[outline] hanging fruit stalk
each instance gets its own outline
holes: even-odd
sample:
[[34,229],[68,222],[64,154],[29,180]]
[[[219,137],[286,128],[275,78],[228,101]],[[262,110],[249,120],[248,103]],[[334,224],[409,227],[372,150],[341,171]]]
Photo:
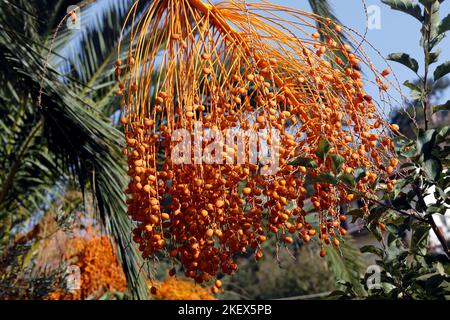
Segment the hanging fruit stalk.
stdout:
[[[396,166],[390,127],[384,120],[374,99],[365,92],[361,70],[364,66],[373,77],[382,97],[386,97],[388,87],[383,77],[388,75],[388,71],[378,72],[372,65],[364,52],[353,53],[350,45],[340,42],[338,34],[345,30],[329,20],[306,12],[264,3],[226,2],[214,5],[197,0],[135,1],[127,20],[132,44],[127,61],[117,60],[116,69],[124,108],[122,121],[125,130],[130,182],[126,192],[129,215],[138,223],[132,235],[146,259],[167,249],[173,259],[181,262],[186,275],[199,283],[211,281],[218,273],[231,274],[238,268],[234,258],[238,253],[254,252],[257,260],[263,256],[261,245],[270,233],[276,234],[285,244],[292,244],[296,238],[308,243],[315,238],[323,245],[338,246],[346,231],[341,225],[345,218],[340,205],[354,201],[358,193],[368,198],[375,196],[374,183],[381,177],[392,190],[394,182],[388,178]],[[242,154],[238,148],[219,142],[218,154],[208,153],[208,134],[215,131],[225,137],[229,129],[263,133],[268,138],[266,146],[253,149],[250,136],[243,139],[245,162],[236,162]],[[177,130],[185,130],[189,139],[197,137],[201,123],[199,143],[204,156],[193,151],[180,164],[172,158],[180,140],[173,139]],[[267,175],[270,164],[249,162],[263,148],[270,148],[279,161],[276,172]],[[305,201],[308,195],[306,179],[313,182],[311,202],[318,217],[318,230],[306,221]],[[366,172],[352,185],[342,185],[336,177],[354,176],[362,167]],[[139,3],[148,6],[142,16],[136,16]],[[219,156],[221,163],[209,162],[205,154],[214,157]],[[278,144],[271,145],[270,137],[276,136]],[[322,42],[319,32],[328,36]]]

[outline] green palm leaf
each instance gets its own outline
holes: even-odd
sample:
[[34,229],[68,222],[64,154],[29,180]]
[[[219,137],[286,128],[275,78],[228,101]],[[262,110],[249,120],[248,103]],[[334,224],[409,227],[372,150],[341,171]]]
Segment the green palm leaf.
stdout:
[[[32,180],[37,185],[49,187],[53,186],[67,175],[76,176],[82,188],[90,186],[95,194],[99,213],[108,230],[115,238],[127,277],[128,283],[137,298],[147,298],[145,278],[140,272],[142,261],[134,246],[127,241],[131,232],[131,223],[127,216],[123,190],[126,184],[124,164],[117,159],[122,159],[118,142],[123,140],[122,133],[113,126],[110,120],[84,99],[79,98],[79,93],[60,82],[61,78],[52,68],[43,80],[44,95],[41,109],[36,104],[41,80],[40,76],[44,73],[44,52],[32,40],[40,35],[29,31],[27,25],[19,25],[16,21],[37,20],[30,16],[34,9],[25,1],[16,1],[17,6],[0,5],[0,54],[2,73],[6,76],[2,79],[3,88],[13,87],[27,90],[17,90],[17,95],[27,107],[23,115],[16,115],[23,119],[19,124],[14,142],[7,162],[8,167],[3,170],[1,183],[6,191],[1,206],[12,208],[8,203],[15,203],[16,207],[23,207],[23,202],[16,198],[16,194],[28,194],[30,202],[43,203],[40,199],[29,193],[33,188]],[[13,91],[1,89],[4,101],[13,99],[15,95]],[[4,107],[5,114],[15,114],[15,103],[11,102]],[[49,161],[30,153],[34,149],[40,150],[47,156]],[[36,177],[43,178],[46,172],[51,173],[48,183],[35,180]],[[31,168],[41,168],[41,172],[25,173]],[[8,123],[3,123],[2,128],[9,128]],[[23,186],[24,190],[18,190],[18,186]]]
[[[331,19],[333,21],[338,24],[342,24],[341,23],[335,14],[333,9],[331,5],[328,0],[309,0],[309,4],[311,8],[314,13],[323,17]],[[348,43],[348,39],[345,35],[341,33],[340,35],[340,39],[339,40],[344,43]],[[322,39],[324,37],[323,33],[322,35]]]

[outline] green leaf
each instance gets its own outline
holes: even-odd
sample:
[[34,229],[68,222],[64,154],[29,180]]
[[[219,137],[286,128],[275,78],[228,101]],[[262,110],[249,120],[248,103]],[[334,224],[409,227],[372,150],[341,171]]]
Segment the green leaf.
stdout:
[[443,264],[439,262],[438,261],[435,265],[436,271],[442,276],[444,276],[446,274]]
[[384,256],[383,250],[381,248],[373,246],[374,245],[367,245],[360,248],[361,253],[371,253],[376,255],[381,258]]
[[438,180],[439,176],[442,171],[442,166],[439,160],[435,158],[429,158],[423,162],[422,167],[424,171],[428,178],[435,181]]
[[361,179],[365,177],[366,172],[365,168],[357,168],[354,170],[355,182],[359,182]]
[[407,80],[402,84],[407,87],[411,90],[410,94],[412,98],[416,100],[420,100],[424,95],[423,88],[418,85],[419,84],[412,83]]
[[422,130],[419,131],[418,137],[416,141],[417,151],[418,154],[423,154],[425,159],[429,158],[434,147],[437,133],[435,129],[431,129],[426,131]]
[[351,216],[352,218],[352,223],[356,222],[356,221],[358,218],[363,219],[365,215],[365,212],[361,209],[354,209],[346,213],[347,216]]
[[429,205],[427,208],[426,213],[429,214],[445,214],[447,209],[445,206],[437,205]]
[[431,39],[429,47],[431,49],[433,48],[438,44],[445,38],[445,34],[439,34],[436,36],[432,39]]
[[[429,3],[425,5],[425,20],[427,20],[427,24],[429,24],[429,35],[430,39],[436,39],[439,35],[439,27],[441,22],[440,19],[439,15],[440,5],[438,1],[432,0],[426,0],[430,2]],[[427,31],[428,28],[423,28],[422,31],[423,36]],[[424,46],[430,49],[432,48],[432,46],[430,47]],[[426,36],[422,38],[426,39]]]
[[373,224],[370,224],[366,226],[368,229],[377,240],[380,241],[383,239],[382,233],[381,232],[377,226]]
[[339,248],[332,246],[326,246],[326,259],[330,269],[334,274],[336,278],[342,280],[350,285],[353,290],[360,295],[364,295],[364,289],[360,283],[360,279],[365,268],[364,259],[360,252],[354,244],[354,242],[349,236],[344,243],[343,241],[339,247]]
[[417,146],[413,145],[408,145],[402,147],[399,152],[402,156],[409,158],[411,158],[417,156],[418,152],[417,150]]
[[379,207],[374,207],[370,212],[366,220],[370,223],[375,222],[373,221],[378,221],[384,213],[388,211],[388,208],[384,206],[377,206]]
[[446,278],[442,276],[439,274],[435,274],[437,275],[433,275],[426,280],[425,283],[425,288],[433,294],[432,292],[439,289],[440,286],[445,279]]
[[410,15],[422,22],[424,18],[423,19],[422,11],[419,5],[411,0],[382,0],[382,2],[388,5],[393,9],[396,10],[401,11]]
[[343,163],[345,162],[345,160],[341,155],[337,154],[331,154],[330,157],[332,169],[337,173],[341,171]]
[[322,138],[321,138],[319,142],[318,149],[317,147],[316,154],[320,159],[325,160],[328,153],[330,149],[330,145],[328,141],[326,139]]
[[441,128],[438,133],[438,139],[436,140],[441,141],[441,140],[444,141],[450,134],[450,125],[448,125]]
[[435,52],[430,52],[428,56],[428,62],[430,65],[437,62],[439,57],[442,52],[442,51],[443,50],[439,49]]
[[413,223],[411,231],[412,231],[410,249],[416,252],[421,252],[426,255],[426,250],[428,242],[428,238],[430,227],[428,224],[420,223]]
[[341,173],[337,175],[337,177],[339,180],[347,185],[352,188],[355,186],[355,177],[351,174],[343,174]]
[[394,198],[396,198],[406,185],[410,183],[411,182],[407,180],[409,179],[404,178],[406,179],[402,179],[395,184],[394,189]]
[[442,20],[438,28],[438,33],[441,34],[442,34],[450,30],[450,14],[449,14],[443,19]]
[[411,194],[407,194],[403,192],[400,192],[395,199],[392,200],[392,205],[396,208],[402,210],[408,210],[412,208],[411,205],[412,200],[415,195]]
[[410,162],[407,162],[403,163],[400,167],[400,169],[411,168],[415,167],[414,166],[414,164]]
[[450,71],[450,61],[447,61],[442,64],[438,66],[434,72],[434,80],[436,81],[448,74]]
[[325,183],[332,184],[334,185],[338,183],[338,181],[335,176],[330,173],[324,173],[315,177],[314,176],[314,181],[318,183]]
[[304,157],[296,157],[289,162],[289,165],[298,166],[302,166],[312,168],[318,168],[318,166],[316,162],[313,159]]
[[413,58],[411,58],[408,54],[404,53],[392,53],[386,58],[389,60],[402,64],[417,73],[418,72],[419,66],[418,61]]
[[[448,177],[441,180],[440,179],[440,183],[436,186],[436,189],[434,193],[434,197],[437,199],[438,203],[442,200],[442,201],[449,198],[450,194],[450,190],[446,193],[444,190],[450,187],[450,176],[446,176]],[[447,210],[448,209],[444,206],[439,206],[439,211],[437,211],[441,214],[445,214]]]
[[416,83],[412,83],[408,80],[407,80],[402,84],[412,90],[418,91],[420,92],[422,91],[422,87],[418,84]]
[[449,99],[446,103],[439,105],[433,107],[433,113],[435,113],[441,111],[450,111],[450,101]]

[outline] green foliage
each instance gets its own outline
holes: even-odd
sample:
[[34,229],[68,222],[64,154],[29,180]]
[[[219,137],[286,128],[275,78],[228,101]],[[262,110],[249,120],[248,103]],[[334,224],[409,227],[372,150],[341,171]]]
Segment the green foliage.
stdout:
[[314,182],[319,183],[326,183],[330,184],[335,185],[339,182],[338,181],[335,176],[331,173],[324,173],[314,177]]
[[436,81],[440,79],[449,73],[450,73],[450,61],[446,61],[446,62],[442,64],[437,67],[434,73],[434,80]]
[[448,14],[441,22],[439,26],[439,34],[443,34],[448,31],[450,30],[450,14]]
[[377,255],[376,265],[380,268],[371,269],[376,273],[368,272],[361,281],[366,291],[362,295],[357,293],[353,284],[346,282],[346,289],[342,291],[336,291],[331,295],[336,298],[345,299],[431,299],[439,300],[450,299],[450,265],[448,259],[445,255],[440,255],[427,252],[428,237],[429,227],[417,222],[413,222],[411,228],[412,232],[409,244],[401,241],[404,231],[401,226],[391,226],[388,230],[387,244],[385,249],[372,246],[361,247],[362,252]]
[[[396,175],[397,181],[393,194],[385,194],[385,202],[371,204],[369,217],[365,217],[361,211],[355,211],[350,214],[357,218],[365,218],[369,223],[367,227],[382,244],[381,247],[367,246],[360,248],[362,252],[377,256],[375,273],[367,273],[361,283],[365,286],[366,292],[360,295],[355,289],[354,285],[346,281],[344,290],[334,292],[332,296],[344,299],[450,299],[450,254],[447,243],[434,221],[434,215],[444,214],[450,209],[449,192],[450,185],[449,154],[450,130],[449,126],[429,128],[428,116],[436,112],[448,109],[448,104],[432,107],[430,98],[434,95],[440,84],[436,82],[449,73],[448,62],[439,65],[434,71],[434,80],[429,80],[430,65],[438,61],[440,51],[431,51],[443,38],[448,30],[448,16],[441,21],[439,15],[441,1],[435,0],[418,1],[422,6],[411,1],[392,0],[383,2],[418,19],[422,24],[422,39],[421,44],[424,51],[424,74],[419,81],[410,82],[406,80],[405,85],[410,89],[414,107],[422,107],[423,128],[414,128],[414,138],[398,137],[396,143],[396,150],[402,164],[400,168],[401,174]],[[419,70],[418,62],[405,54],[392,54],[388,59],[401,63],[416,72]],[[429,231],[434,232],[440,241],[445,254],[431,253],[428,248]],[[377,226],[379,220],[383,220],[387,226],[387,233],[384,240]],[[432,192],[435,200],[431,203],[426,203],[424,198]],[[374,286],[373,280],[379,276],[379,282]]]
[[309,158],[302,157],[298,156],[300,157],[296,157],[289,162],[290,165],[297,166],[303,166],[309,168],[317,168],[318,166],[316,162],[313,159]]
[[397,62],[402,64],[410,69],[415,72],[418,72],[419,66],[418,61],[413,58],[411,58],[408,54],[404,53],[392,53],[386,58],[389,60]]
[[364,269],[365,265],[363,258],[354,244],[354,242],[351,238],[347,238],[344,243],[340,245],[339,249],[333,246],[326,247],[326,257],[329,267],[333,272],[337,280],[341,283],[350,283],[357,294],[364,294],[365,290],[358,281]]
[[450,101],[449,99],[446,103],[439,105],[433,107],[433,113],[435,113],[439,111],[450,111]]
[[420,21],[423,21],[423,18],[422,11],[419,5],[412,0],[382,0],[382,2],[390,6],[392,9],[401,11],[410,15],[414,17]]
[[[71,180],[77,180],[80,189],[89,191],[94,195],[99,216],[105,227],[115,238],[131,290],[139,297],[145,298],[147,294],[145,280],[140,271],[142,261],[136,250],[128,241],[131,230],[131,222],[127,215],[123,190],[126,186],[125,165],[122,160],[120,141],[124,141],[123,134],[111,123],[109,111],[98,107],[98,102],[116,110],[119,106],[113,92],[86,90],[86,86],[94,84],[94,78],[105,86],[112,77],[98,77],[94,69],[100,69],[103,64],[110,74],[108,63],[115,57],[115,51],[111,46],[108,53],[99,54],[93,46],[84,46],[83,59],[97,62],[77,64],[77,69],[69,62],[70,72],[64,75],[58,72],[55,56],[51,56],[47,74],[46,59],[53,30],[62,16],[61,8],[69,6],[69,1],[61,1],[56,9],[50,0],[38,3],[27,1],[16,1],[12,6],[10,2],[0,2],[0,101],[0,136],[5,147],[0,150],[0,157],[3,164],[0,170],[0,218],[2,222],[1,243],[6,243],[11,236],[10,231],[21,227],[30,218],[35,217],[59,195],[58,191]],[[104,28],[94,28],[90,35],[95,32],[100,42],[113,43],[117,41],[117,24],[104,23]],[[71,32],[77,31],[63,31],[57,43],[57,51],[72,46]],[[36,105],[42,84],[42,106]],[[48,27],[41,21],[54,23]],[[82,68],[89,68],[91,72],[83,72]],[[110,17],[106,14],[103,18],[107,21]],[[85,7],[85,13],[89,12],[90,7]]]
[[325,160],[327,156],[330,149],[330,144],[325,138],[321,138],[318,145],[316,152],[317,157],[323,160]]
[[345,161],[345,160],[341,155],[337,154],[334,154],[330,155],[331,164],[332,168],[335,173],[339,173],[341,171],[343,164]]
[[[447,62],[437,66],[434,72],[434,84],[428,77],[431,62],[437,62],[438,56],[430,60],[433,48],[445,35],[448,16],[441,21],[439,17],[440,13],[440,0],[420,1],[423,6],[424,18],[422,22],[422,47],[425,55],[424,66],[425,75],[417,82],[404,82],[412,90],[411,95],[413,99],[418,101],[417,105],[423,108],[424,126],[415,130],[416,136],[414,140],[409,140],[401,138],[397,141],[397,152],[403,159],[403,169],[406,175],[398,181],[400,187],[397,187],[391,200],[400,210],[413,210],[413,216],[417,218],[423,223],[434,224],[432,215],[437,213],[444,214],[448,208],[447,200],[448,196],[445,192],[449,187],[448,154],[449,156],[448,143],[449,139],[448,127],[435,128],[429,129],[428,116],[438,111],[444,111],[448,107],[447,103],[433,107],[430,103],[430,99],[438,85],[437,81],[443,78],[450,70]],[[425,203],[424,199],[432,187],[435,191],[434,195],[436,202],[430,206]]]

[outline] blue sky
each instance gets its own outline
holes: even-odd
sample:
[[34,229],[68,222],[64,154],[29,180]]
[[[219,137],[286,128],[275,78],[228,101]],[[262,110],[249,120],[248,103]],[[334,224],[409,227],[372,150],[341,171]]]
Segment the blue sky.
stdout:
[[[409,54],[418,61],[422,68],[423,54],[419,45],[420,37],[420,22],[414,18],[401,12],[393,10],[379,0],[365,0],[367,6],[376,5],[381,9],[381,30],[373,29],[368,31],[367,40],[376,47],[377,47],[384,56],[394,52],[404,52]],[[366,24],[366,19],[362,0],[329,0],[333,7],[336,14],[343,24],[354,29],[360,33],[364,33]],[[395,73],[402,84],[406,80],[412,80],[416,77],[414,73],[402,65],[395,63],[391,63]],[[311,11],[307,0],[269,0],[273,3],[293,7],[304,10]],[[439,46],[443,51],[440,57],[440,62],[450,60],[450,32]],[[384,69],[384,62],[372,51],[368,51],[369,55],[377,68]],[[450,13],[450,1],[448,0],[441,3],[441,19]],[[450,90],[448,90],[442,98],[442,103],[450,99]],[[403,87],[404,94],[408,94],[408,89]],[[423,69],[419,69],[419,74],[423,73]],[[433,71],[438,64],[431,67]]]

